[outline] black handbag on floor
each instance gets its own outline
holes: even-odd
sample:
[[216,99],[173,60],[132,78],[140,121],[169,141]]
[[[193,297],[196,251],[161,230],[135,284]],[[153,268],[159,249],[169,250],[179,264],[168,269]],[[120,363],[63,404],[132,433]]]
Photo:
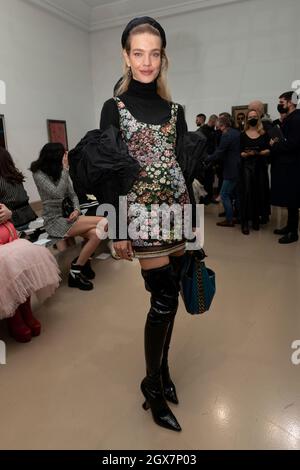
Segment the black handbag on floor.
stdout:
[[195,251],[187,251],[185,255],[185,260],[181,282],[181,293],[187,312],[193,315],[201,314],[209,310],[216,291],[215,274],[212,270],[206,267],[204,260],[206,256],[204,250],[202,249]]

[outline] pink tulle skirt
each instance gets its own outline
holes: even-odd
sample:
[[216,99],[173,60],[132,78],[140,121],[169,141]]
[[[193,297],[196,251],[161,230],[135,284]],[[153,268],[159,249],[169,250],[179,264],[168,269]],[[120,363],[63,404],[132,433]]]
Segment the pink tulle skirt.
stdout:
[[59,285],[60,279],[58,266],[54,257],[45,247],[37,246],[26,240],[22,239],[18,239],[0,247],[0,319],[13,316],[17,307],[21,304],[25,302],[28,297],[35,293],[41,302],[52,295]]

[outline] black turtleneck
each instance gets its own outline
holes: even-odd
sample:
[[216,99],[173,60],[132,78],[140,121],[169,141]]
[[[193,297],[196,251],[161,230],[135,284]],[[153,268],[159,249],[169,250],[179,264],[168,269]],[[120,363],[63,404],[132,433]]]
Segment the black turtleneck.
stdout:
[[[125,105],[133,116],[139,121],[149,124],[162,124],[170,119],[171,115],[171,104],[167,101],[159,96],[157,92],[157,83],[156,81],[146,84],[140,82],[132,79],[126,92],[119,96],[121,100]],[[104,103],[101,114],[100,127],[103,130],[112,125],[118,128],[120,127],[118,109],[115,100],[112,98]],[[183,108],[179,105],[177,120],[177,137],[183,134],[187,131],[187,126],[185,120]]]

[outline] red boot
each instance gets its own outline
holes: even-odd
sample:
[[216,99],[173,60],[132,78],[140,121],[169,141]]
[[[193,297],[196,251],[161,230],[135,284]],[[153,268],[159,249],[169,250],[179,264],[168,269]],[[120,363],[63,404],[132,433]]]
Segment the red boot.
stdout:
[[31,331],[25,323],[24,323],[19,307],[18,308],[14,316],[12,317],[7,319],[8,323],[9,332],[12,337],[17,341],[20,342],[25,343],[30,341],[32,336]]
[[23,304],[19,306],[19,308],[21,312],[22,317],[26,325],[30,328],[32,337],[33,336],[39,336],[41,332],[41,324],[33,315],[31,307],[30,298],[28,298],[26,302]]

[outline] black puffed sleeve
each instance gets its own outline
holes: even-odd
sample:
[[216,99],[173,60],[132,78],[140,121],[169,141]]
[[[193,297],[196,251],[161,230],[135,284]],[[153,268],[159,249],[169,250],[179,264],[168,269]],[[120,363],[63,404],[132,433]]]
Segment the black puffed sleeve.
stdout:
[[[105,130],[112,126],[118,129],[120,129],[119,111],[115,100],[112,98],[105,102],[102,108],[100,120],[100,129],[104,131]],[[119,219],[120,213],[119,198],[122,194],[120,192],[120,182],[117,182],[117,177],[115,174],[115,180],[113,185],[111,181],[106,181],[106,183],[102,188],[103,192],[110,195],[110,200],[114,200],[114,205],[116,213],[116,236],[114,240],[115,241],[125,240],[119,236]],[[123,216],[124,219],[124,213]]]
[[100,128],[101,130],[105,130],[111,125],[120,130],[119,114],[116,102],[113,98],[111,98],[104,103],[101,113],[100,122]]

